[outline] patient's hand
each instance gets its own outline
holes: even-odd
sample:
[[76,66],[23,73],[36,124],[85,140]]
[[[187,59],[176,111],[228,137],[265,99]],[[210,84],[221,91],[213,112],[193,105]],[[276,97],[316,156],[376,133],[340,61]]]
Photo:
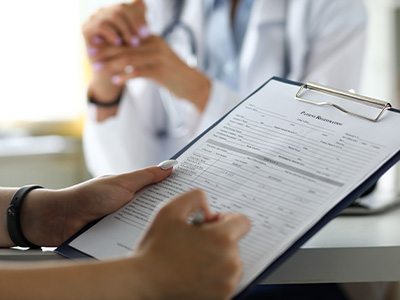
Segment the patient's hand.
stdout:
[[[144,238],[135,252],[136,270],[138,272],[141,284],[141,290],[146,299],[230,299],[240,279],[242,271],[242,263],[240,259],[238,246],[239,240],[250,230],[250,222],[245,216],[237,214],[225,214],[215,215],[209,211],[205,195],[199,191],[192,191],[177,198],[161,208]],[[204,211],[206,222],[198,226],[188,224],[187,220],[188,216],[197,211]]]
[[152,167],[133,172],[119,175],[99,177],[66,189],[58,190],[50,190],[40,189],[30,192],[24,202],[21,213],[21,223],[23,232],[29,241],[40,246],[58,246],[88,223],[113,212],[131,200],[137,191],[148,185],[161,181],[171,174],[172,169],[164,170],[158,167]]

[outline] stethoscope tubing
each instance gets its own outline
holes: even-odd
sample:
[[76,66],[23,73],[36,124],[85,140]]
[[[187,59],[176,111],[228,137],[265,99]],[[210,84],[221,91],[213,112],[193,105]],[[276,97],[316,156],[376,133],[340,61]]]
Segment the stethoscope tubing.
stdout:
[[[172,20],[165,28],[160,35],[167,41],[172,34],[179,28],[184,31],[188,38],[191,55],[195,58],[195,62],[191,62],[191,67],[197,67],[198,55],[198,47],[194,33],[190,26],[184,23],[181,19],[185,3],[185,0],[175,0],[173,6],[174,11]],[[165,90],[160,90],[160,96],[161,102],[166,114],[166,130],[159,136],[167,135],[175,137],[183,136],[187,134],[182,116],[179,113],[176,108],[173,97],[169,91]],[[290,57],[290,44],[287,29],[287,17],[289,6],[289,0],[283,0],[284,2],[285,15],[283,28],[284,32],[283,59],[283,72],[282,77],[287,77],[290,73],[291,66]]]

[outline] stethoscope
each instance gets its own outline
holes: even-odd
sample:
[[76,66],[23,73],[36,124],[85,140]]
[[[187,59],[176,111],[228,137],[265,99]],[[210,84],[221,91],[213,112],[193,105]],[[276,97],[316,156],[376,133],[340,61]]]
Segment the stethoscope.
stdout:
[[[195,36],[193,30],[188,25],[183,22],[181,18],[185,4],[185,0],[175,0],[173,4],[173,15],[172,20],[164,29],[160,35],[167,41],[172,34],[179,29],[187,36],[188,44],[192,58],[188,64],[192,67],[197,67],[198,61],[198,48]],[[160,98],[167,117],[165,129],[159,131],[157,136],[162,137],[169,136],[178,138],[187,135],[188,131],[184,123],[184,120],[176,108],[173,95],[166,89],[160,89]],[[290,0],[283,0],[284,2],[285,15],[283,27],[285,35],[283,49],[283,72],[282,77],[286,78],[290,73],[290,44],[287,35],[287,15]]]
[[179,28],[187,35],[189,43],[190,51],[193,56],[197,56],[198,52],[198,48],[193,30],[186,24],[181,20],[182,12],[183,14],[183,9],[185,4],[185,0],[175,0],[173,4],[173,16],[172,20],[164,29],[160,35],[166,40],[168,40],[168,38],[175,30]]
[[[157,132],[157,136],[161,138],[168,136],[169,137],[178,138],[186,136],[188,133],[188,129],[185,124],[184,119],[176,107],[174,96],[165,88],[159,88],[161,103],[165,112],[166,120],[165,128]],[[197,67],[198,61],[197,62],[198,50],[196,40],[192,29],[186,24],[182,22],[181,18],[185,2],[184,0],[175,0],[173,4],[173,15],[172,20],[164,29],[161,33],[161,37],[167,41],[172,34],[180,28],[187,37],[191,56],[191,60],[186,62],[192,67]]]

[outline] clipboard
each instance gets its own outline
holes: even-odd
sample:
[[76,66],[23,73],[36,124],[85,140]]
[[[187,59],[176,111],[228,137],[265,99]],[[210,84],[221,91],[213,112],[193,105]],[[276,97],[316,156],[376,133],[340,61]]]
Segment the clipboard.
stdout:
[[[320,218],[318,222],[314,225],[277,258],[272,263],[265,267],[263,272],[259,275],[239,294],[234,299],[244,299],[246,296],[251,286],[258,283],[273,272],[310,238],[348,206],[356,199],[376,183],[381,176],[400,159],[400,148],[395,154],[385,161],[383,165],[355,188],[337,204],[324,215]],[[310,90],[329,94],[336,97],[345,98],[363,104],[377,108],[379,113],[373,118],[367,118],[371,122],[379,122],[383,117],[386,110],[392,111],[396,113],[400,113],[400,111],[391,107],[390,103],[350,93],[335,90],[313,84],[304,84],[275,77],[273,77],[262,85],[219,120],[171,158],[175,159],[180,156],[212,129],[216,126],[233,111],[256,93],[271,81],[278,81],[290,85],[299,87],[298,93],[294,96],[294,100],[306,102],[312,101],[312,104],[327,106],[326,105],[332,106],[348,114],[352,117],[358,117],[366,119],[363,115],[359,116],[358,112],[344,110],[335,106],[334,103],[328,103],[320,104],[304,97],[305,91]],[[90,256],[74,248],[69,245],[71,241],[97,223],[99,221],[95,221],[84,228],[55,250],[56,253],[69,258],[86,258]]]

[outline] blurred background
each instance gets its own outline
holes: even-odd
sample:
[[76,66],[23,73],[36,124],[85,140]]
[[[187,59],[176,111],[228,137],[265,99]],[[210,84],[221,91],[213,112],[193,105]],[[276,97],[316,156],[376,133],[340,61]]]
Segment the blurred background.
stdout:
[[[38,183],[50,188],[64,187],[82,181],[90,176],[86,170],[83,160],[81,148],[81,138],[86,106],[85,88],[90,75],[85,58],[85,51],[80,32],[82,22],[96,7],[114,2],[116,0],[88,0],[84,1],[72,0],[64,1],[44,0],[28,1],[0,1],[0,35],[2,39],[0,50],[0,182],[2,186],[19,186],[30,183]],[[358,92],[389,101],[399,107],[400,78],[400,0],[365,0],[369,11],[369,29],[362,88]],[[396,172],[392,172],[385,177],[384,184],[391,185],[395,184]]]
[[[81,34],[81,25],[84,19],[98,7],[120,1],[112,0],[39,0],[31,1],[0,1],[0,36],[2,40],[0,48],[0,186],[18,186],[35,183],[51,188],[62,188],[90,178],[83,160],[81,136],[85,119],[86,101],[86,85],[91,77]],[[395,107],[400,107],[400,0],[365,0],[369,14],[368,38],[361,89],[357,92],[391,102]],[[394,188],[400,180],[398,167],[387,174],[379,183],[384,188]]]

